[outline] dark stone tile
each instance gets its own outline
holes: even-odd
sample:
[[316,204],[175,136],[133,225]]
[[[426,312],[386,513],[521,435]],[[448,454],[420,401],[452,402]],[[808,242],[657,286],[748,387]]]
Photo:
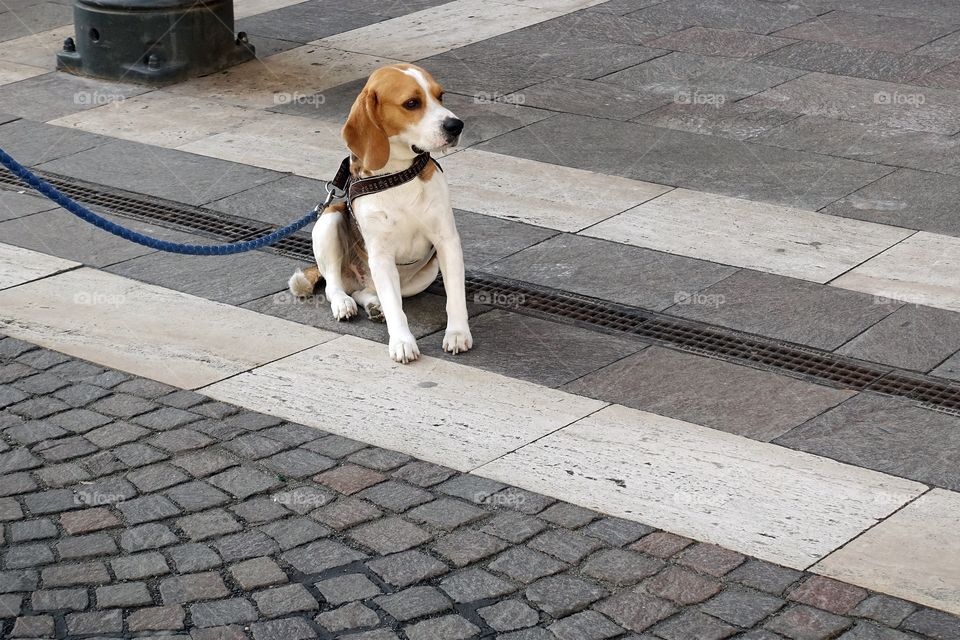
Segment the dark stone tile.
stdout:
[[840,11],[832,11],[813,20],[776,32],[778,36],[798,39],[840,44],[874,50],[904,53],[923,45],[955,30],[954,26],[916,19]]
[[[792,40],[752,34],[737,30],[718,29],[697,26],[670,34],[649,42],[650,46],[662,49],[692,53],[707,56],[716,56],[736,58],[753,58],[790,44]],[[793,65],[783,64],[787,68]]]
[[960,220],[956,215],[955,203],[960,196],[960,177],[907,169],[898,170],[826,207],[823,213],[955,236],[960,235]]
[[[325,197],[324,181],[291,175],[269,183],[253,187],[221,199],[206,204],[205,208],[280,226],[288,224],[312,209]],[[305,231],[312,229],[313,223],[309,223]]]
[[923,75],[911,81],[913,84],[928,87],[957,90],[960,89],[960,62],[953,62],[949,64],[929,73]]
[[622,16],[652,5],[658,4],[664,0],[610,0],[589,8],[584,12],[591,12],[608,13],[613,15]]
[[555,78],[525,88],[507,96],[505,100],[561,112],[622,120],[630,119],[669,103],[673,97],[637,91],[609,83],[569,78]]
[[858,466],[876,470],[954,490],[960,489],[960,474],[955,463],[960,451],[960,418],[923,409],[904,399],[863,392],[859,395],[777,439],[778,444],[832,458]]
[[258,36],[305,43],[337,33],[354,29],[382,20],[384,18],[368,10],[364,10],[355,4],[351,6],[342,2],[329,2],[325,0],[310,0],[308,1],[240,19],[235,22],[235,30]]
[[667,105],[634,119],[634,121],[654,126],[693,133],[718,136],[738,140],[746,140],[771,130],[795,118],[795,114],[788,114],[773,110],[748,108],[737,102],[720,105],[709,105],[672,102]]
[[[338,321],[334,319],[321,289],[312,297],[301,301],[288,292],[284,291],[248,302],[243,307],[303,324],[386,343],[388,339],[386,324],[369,321],[362,309],[358,316],[348,321]],[[419,338],[446,328],[445,297],[425,292],[403,300],[403,307],[414,336]],[[486,310],[485,307],[469,304],[468,310],[472,316]],[[292,274],[293,268],[288,271]]]
[[745,99],[746,104],[755,107],[776,109],[793,113],[825,116],[854,122],[951,135],[960,131],[960,106],[956,91],[828,74],[813,72]]
[[[642,125],[563,114],[534,124],[479,145],[480,149],[610,174],[726,195],[808,209],[818,209],[889,173],[890,168],[752,144],[746,147],[741,142]],[[590,140],[591,153],[584,153],[584,140]]]
[[152,284],[162,286],[208,299],[231,304],[240,304],[286,288],[286,281],[291,273],[300,265],[300,261],[259,251],[216,257],[216,269],[209,268],[211,258],[207,256],[190,256],[157,252],[108,267],[110,272]]
[[41,31],[46,31],[61,26],[70,24],[73,19],[73,13],[70,7],[52,2],[40,2],[27,5],[9,5],[5,2],[2,7],[11,10],[7,16],[0,13],[0,42],[31,35]]
[[740,30],[761,34],[766,34],[801,22],[812,16],[814,12],[806,7],[804,3],[791,3],[787,5],[756,0],[669,0],[630,14],[633,17],[654,23],[681,24]]
[[54,72],[33,77],[13,83],[0,86],[0,111],[39,121],[46,121],[102,105],[106,101],[117,101],[147,92],[149,88],[129,84],[113,83]]
[[944,60],[926,56],[908,55],[858,48],[837,44],[803,41],[780,49],[756,59],[755,62],[799,69],[901,83],[909,82],[919,76],[930,72],[944,65]]
[[731,328],[822,349],[835,349],[897,309],[896,304],[878,304],[873,296],[771,274],[743,270],[723,281],[703,291],[703,295],[713,295],[723,302],[717,305],[675,305],[669,309],[669,313]]
[[940,309],[916,305],[905,305],[866,331],[838,349],[839,353],[866,360],[896,367],[926,372],[935,367],[960,349],[960,314]]
[[688,100],[694,102],[700,100],[712,105],[736,100],[762,91],[800,76],[803,72],[792,69],[763,65],[727,58],[705,56],[686,52],[674,52],[669,54],[600,78],[604,82],[614,83],[644,94],[655,94],[668,96],[679,101]]
[[564,386],[564,390],[699,424],[759,440],[768,441],[781,435],[850,397],[852,392],[842,391],[743,366],[654,346]]
[[956,353],[948,358],[930,373],[934,375],[954,380],[960,380],[960,353]]
[[454,210],[457,227],[463,247],[464,260],[467,270],[482,269],[488,264],[509,256],[558,234],[555,230],[545,228],[462,210]]
[[45,198],[31,194],[29,190],[23,192],[7,191],[0,190],[0,222],[9,220],[56,208],[58,206]]
[[3,141],[3,149],[20,163],[26,166],[37,165],[58,158],[90,149],[109,142],[111,138],[74,129],[56,126],[25,119],[20,119],[0,127],[0,137]]
[[540,105],[512,100],[505,102],[494,101],[488,96],[479,95],[467,96],[450,93],[444,96],[444,104],[466,123],[459,143],[459,147],[468,147],[552,116],[551,112],[536,107]]
[[879,125],[850,122],[821,116],[804,115],[755,138],[751,142],[842,157],[869,162],[880,163],[960,176],[960,140],[946,135],[901,129]]
[[955,32],[937,39],[911,52],[914,55],[929,56],[947,60],[960,60],[960,32]]
[[[579,35],[596,39],[620,43],[641,45],[678,30],[679,26],[675,24],[661,24],[644,21],[630,15],[619,15],[620,7],[626,4],[615,0],[597,5],[586,11],[577,11],[530,27],[531,30],[545,31],[550,29],[572,31],[576,31]],[[640,2],[634,2],[631,11],[641,8]],[[647,0],[642,5],[651,5],[655,3]]]
[[[488,272],[549,287],[654,310],[661,310],[673,304],[678,292],[698,291],[719,281],[735,272],[734,268],[631,246],[568,234],[562,234],[485,267]],[[596,260],[602,255],[603,261]]]
[[900,0],[804,0],[808,6],[819,13],[840,9],[852,12],[895,17],[917,18],[942,22],[948,24],[960,24],[960,17],[957,13],[957,4],[951,0],[926,0],[921,3],[905,3]]
[[282,174],[272,171],[198,155],[126,141],[114,141],[91,150],[42,164],[41,169],[132,191],[196,205],[220,199],[246,189],[278,179]]
[[[479,317],[470,324],[476,348],[466,353],[456,355],[456,361],[460,364],[476,367],[552,387],[556,387],[622,358],[645,347],[640,341],[601,333],[568,325],[555,323],[501,310],[494,310]],[[423,349],[425,354],[440,357],[446,357],[441,348],[442,332],[429,339],[425,339]]]

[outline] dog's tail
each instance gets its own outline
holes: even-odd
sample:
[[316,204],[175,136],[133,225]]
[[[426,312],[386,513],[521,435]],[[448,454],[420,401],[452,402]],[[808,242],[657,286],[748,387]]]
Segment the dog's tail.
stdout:
[[318,265],[312,265],[304,269],[298,269],[291,277],[288,282],[289,289],[293,295],[300,297],[306,297],[312,295],[316,287],[322,277]]

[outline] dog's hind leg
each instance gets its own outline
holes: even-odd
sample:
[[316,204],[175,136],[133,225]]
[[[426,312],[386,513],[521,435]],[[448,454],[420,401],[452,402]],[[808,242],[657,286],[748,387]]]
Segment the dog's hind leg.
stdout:
[[379,299],[376,294],[376,292],[369,288],[365,288],[354,292],[352,296],[357,303],[364,307],[369,319],[374,322],[385,322],[385,317],[381,308]]
[[325,294],[334,316],[338,320],[345,320],[357,315],[357,305],[347,292],[342,269],[345,258],[345,241],[346,235],[344,214],[341,205],[335,205],[326,209],[315,224],[312,234],[314,255],[319,269],[325,280]]
[[290,278],[288,282],[289,289],[292,294],[299,297],[307,297],[313,294],[318,283],[322,276],[318,266],[314,264],[303,269],[298,269]]

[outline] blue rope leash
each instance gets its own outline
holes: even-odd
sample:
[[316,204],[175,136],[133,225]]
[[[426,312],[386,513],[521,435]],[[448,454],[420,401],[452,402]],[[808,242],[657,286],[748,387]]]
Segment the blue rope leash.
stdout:
[[102,229],[125,239],[157,250],[174,253],[193,255],[229,255],[257,249],[269,245],[298,231],[315,219],[324,206],[332,200],[333,194],[328,188],[328,196],[325,202],[298,220],[265,236],[246,241],[217,245],[203,245],[175,243],[151,237],[131,230],[96,214],[70,198],[20,164],[0,148],[0,163],[23,182],[79,218]]

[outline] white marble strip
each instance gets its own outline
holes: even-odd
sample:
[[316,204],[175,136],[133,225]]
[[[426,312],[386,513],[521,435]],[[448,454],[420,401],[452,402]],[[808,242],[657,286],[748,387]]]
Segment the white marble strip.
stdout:
[[[591,4],[580,0],[543,0],[539,2],[506,4],[487,0],[455,0],[445,4],[320,39],[313,42],[346,51],[386,57],[407,61],[415,61],[560,16]],[[556,10],[533,5],[558,6]]]
[[79,263],[4,243],[0,243],[0,290],[16,286],[80,266]]
[[795,568],[808,567],[926,490],[924,485],[801,452],[634,409],[613,405],[474,471],[481,475],[625,518],[633,519],[674,532]]
[[934,489],[818,563],[811,571],[956,614],[960,614],[960,538],[957,534],[960,523],[960,494],[942,489]]
[[604,403],[457,364],[446,359],[425,357],[413,365],[399,365],[389,360],[387,346],[347,335],[338,339],[202,389],[206,395],[327,431],[398,451],[463,471],[479,466],[602,408]]
[[449,184],[453,207],[484,214],[570,232],[578,231],[669,191],[671,187],[478,150],[466,149],[443,162]]
[[348,52],[317,45],[305,45],[261,59],[256,59],[227,69],[219,73],[183,82],[164,89],[172,93],[223,102],[231,105],[264,109],[285,104],[298,100],[309,100],[322,91],[353,80],[366,77],[375,69],[398,61],[386,57]]
[[75,30],[72,24],[49,30],[39,32],[0,43],[0,61],[25,65],[39,68],[45,71],[53,71],[56,67],[56,52],[62,49],[64,39],[75,35]]
[[233,0],[234,12],[234,19],[237,20],[255,15],[302,3],[306,0]]
[[334,338],[336,334],[91,269],[83,268],[0,291],[0,332],[81,358],[186,389],[199,387]]
[[239,107],[193,97],[176,95],[162,90],[157,90],[51,120],[49,124],[66,127],[161,147],[173,148],[243,126],[250,123],[269,118],[272,114],[262,110]]
[[885,225],[825,215],[819,213],[685,189],[677,189],[591,227],[583,234],[633,245],[820,283],[825,283],[910,236],[914,231]]
[[924,232],[919,232],[831,282],[835,286],[875,295],[879,304],[895,300],[925,305],[960,312],[960,238]]
[[22,80],[47,73],[46,69],[33,66],[0,60],[0,86],[13,83]]

